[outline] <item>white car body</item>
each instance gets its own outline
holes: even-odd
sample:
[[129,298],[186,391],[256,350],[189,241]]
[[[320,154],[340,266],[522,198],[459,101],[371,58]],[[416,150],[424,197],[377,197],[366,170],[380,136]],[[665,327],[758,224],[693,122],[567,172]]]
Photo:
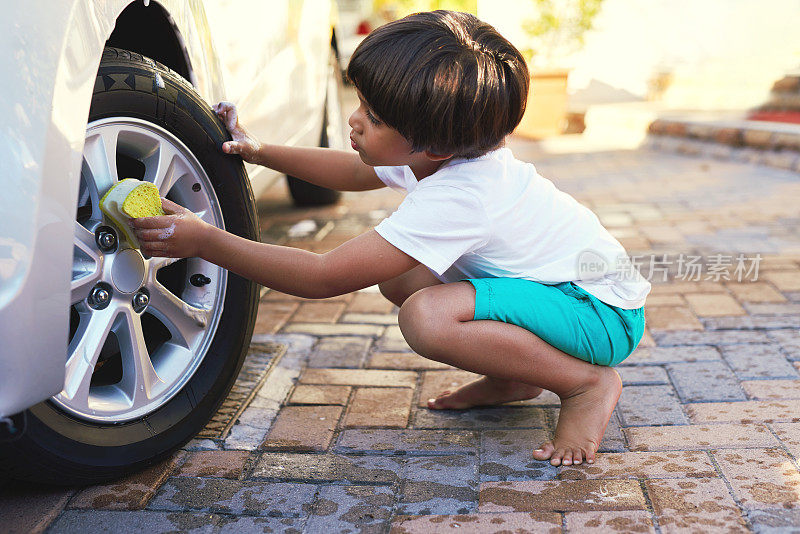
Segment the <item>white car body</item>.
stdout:
[[[73,238],[84,140],[95,78],[103,50],[119,16],[132,0],[36,0],[21,2],[4,1],[0,30],[3,52],[0,67],[0,96],[4,112],[0,118],[0,365],[0,417],[15,414],[62,391],[68,338]],[[190,0],[162,0],[147,9],[163,8],[170,16],[184,48],[192,84],[209,105],[224,99],[238,105],[242,122],[265,142],[317,146],[321,130],[334,8],[329,0],[282,1]],[[256,197],[276,177],[270,170],[248,168]]]

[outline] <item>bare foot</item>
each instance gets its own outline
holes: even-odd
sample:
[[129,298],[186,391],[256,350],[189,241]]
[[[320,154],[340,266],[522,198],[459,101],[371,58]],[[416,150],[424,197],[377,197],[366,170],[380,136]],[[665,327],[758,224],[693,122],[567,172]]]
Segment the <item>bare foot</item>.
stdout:
[[521,382],[500,379],[484,376],[469,383],[461,386],[454,391],[445,391],[435,398],[428,400],[428,408],[437,410],[448,409],[460,410],[478,406],[496,405],[514,401],[531,399],[536,397],[543,392],[541,388]]
[[596,453],[614,408],[622,391],[622,382],[614,368],[598,366],[599,375],[598,380],[572,396],[561,399],[561,409],[554,439],[545,443],[538,449],[533,452],[533,457],[538,460],[549,460],[554,466],[579,464],[585,459],[589,464],[594,463]]

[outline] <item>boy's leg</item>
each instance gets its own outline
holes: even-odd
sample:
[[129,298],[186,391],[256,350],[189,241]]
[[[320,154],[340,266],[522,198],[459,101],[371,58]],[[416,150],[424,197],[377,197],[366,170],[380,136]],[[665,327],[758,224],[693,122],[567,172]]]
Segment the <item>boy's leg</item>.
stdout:
[[[467,281],[426,288],[413,294],[401,307],[399,319],[401,331],[411,347],[425,357],[498,379],[520,382],[552,391],[561,397],[561,411],[554,439],[533,452],[538,460],[550,459],[552,465],[592,462],[622,388],[620,377],[612,368],[589,364],[550,345],[531,332],[515,325],[491,320],[473,321],[475,290]],[[491,391],[484,390],[479,393],[487,396]]]
[[[540,388],[519,382],[485,376],[460,388],[455,398],[442,399],[439,406],[430,406],[431,408],[446,409],[463,409],[478,405],[490,405],[499,403],[499,395],[505,394],[505,402],[535,398],[542,392]],[[443,284],[426,266],[420,265],[407,272],[379,284],[382,295],[399,307],[412,295],[422,289]],[[441,394],[443,397],[452,393],[448,390]]]

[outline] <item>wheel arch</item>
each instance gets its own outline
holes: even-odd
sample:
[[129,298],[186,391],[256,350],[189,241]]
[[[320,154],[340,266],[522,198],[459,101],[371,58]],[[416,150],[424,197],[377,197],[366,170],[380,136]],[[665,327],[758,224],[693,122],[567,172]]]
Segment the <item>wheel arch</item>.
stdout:
[[[105,45],[137,52],[163,64],[179,74],[197,87],[197,80],[183,35],[175,20],[166,9],[157,2],[152,2],[147,5],[139,0],[131,3],[117,16],[115,26]],[[145,27],[149,29],[147,33],[140,31]]]

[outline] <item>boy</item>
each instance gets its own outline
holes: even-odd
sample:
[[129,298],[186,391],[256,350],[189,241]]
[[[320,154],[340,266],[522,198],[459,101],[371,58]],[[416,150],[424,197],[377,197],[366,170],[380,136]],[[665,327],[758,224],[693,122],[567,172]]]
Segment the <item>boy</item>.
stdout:
[[[429,409],[460,409],[534,398],[545,388],[561,397],[561,411],[554,439],[534,451],[534,457],[559,466],[592,462],[621,391],[621,379],[612,368],[634,350],[644,331],[643,303],[651,285],[635,270],[626,272],[605,258],[626,257],[624,248],[602,226],[594,214],[537,174],[533,166],[516,160],[503,143],[522,118],[528,91],[528,71],[521,54],[489,25],[468,14],[440,11],[416,14],[380,27],[365,39],[354,54],[347,72],[358,91],[360,105],[350,118],[352,152],[262,145],[238,124],[235,107],[225,102],[214,107],[235,140],[223,144],[223,151],[335,190],[363,191],[387,186],[409,192],[396,212],[373,229],[324,254],[248,241],[206,224],[179,205],[163,200],[168,215],[133,221],[144,253],[177,257],[198,256],[278,291],[310,298],[326,298],[378,284],[381,292],[400,308],[398,322],[409,347],[426,357],[484,375],[478,380],[428,401]],[[584,265],[587,252],[593,261],[588,273]]]

